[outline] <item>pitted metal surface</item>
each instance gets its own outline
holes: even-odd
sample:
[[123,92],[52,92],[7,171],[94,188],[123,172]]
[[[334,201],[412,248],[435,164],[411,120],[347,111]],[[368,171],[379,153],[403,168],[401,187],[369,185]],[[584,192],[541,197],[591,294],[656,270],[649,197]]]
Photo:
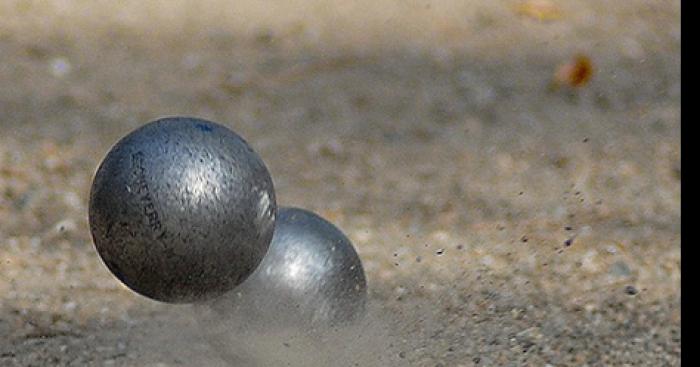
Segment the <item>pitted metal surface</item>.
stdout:
[[179,303],[208,299],[228,291],[245,280],[255,269],[265,255],[272,236],[276,211],[276,203],[272,180],[262,160],[242,138],[224,126],[200,119],[176,117],[157,120],[134,131],[118,142],[105,157],[94,178],[90,198],[90,227],[96,249],[109,269],[125,284],[142,295],[161,301]]

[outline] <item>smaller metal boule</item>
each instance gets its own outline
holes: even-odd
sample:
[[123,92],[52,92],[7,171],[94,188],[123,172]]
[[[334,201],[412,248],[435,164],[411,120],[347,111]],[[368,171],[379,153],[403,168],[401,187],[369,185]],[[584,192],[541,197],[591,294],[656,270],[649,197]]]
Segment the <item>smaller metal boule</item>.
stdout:
[[276,210],[275,195],[271,178],[262,160],[241,137],[222,125],[196,118],[172,117],[151,122],[124,137],[107,154],[96,173],[91,190],[89,208],[90,227],[96,249],[111,272],[135,292],[159,301],[181,303],[209,299],[226,292],[242,282],[252,273],[265,255],[273,233]]
[[332,224],[310,211],[294,208],[279,208],[274,235],[267,254],[255,272],[239,287],[208,303],[197,305],[196,314],[202,330],[210,344],[228,361],[238,366],[307,365],[307,361],[328,342],[324,337],[361,319],[365,312],[367,296],[367,284],[361,261],[351,243],[343,233]]

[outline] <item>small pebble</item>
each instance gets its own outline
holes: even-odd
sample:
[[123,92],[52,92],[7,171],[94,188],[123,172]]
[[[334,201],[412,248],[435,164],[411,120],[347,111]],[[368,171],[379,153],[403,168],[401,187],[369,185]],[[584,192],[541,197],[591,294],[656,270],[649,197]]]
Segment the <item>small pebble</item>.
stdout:
[[54,77],[61,78],[65,76],[70,72],[72,68],[70,62],[65,58],[60,57],[51,59],[49,67],[51,73]]
[[614,263],[613,263],[610,268],[610,274],[614,276],[621,277],[627,277],[631,275],[631,270],[627,264],[623,261],[618,261]]

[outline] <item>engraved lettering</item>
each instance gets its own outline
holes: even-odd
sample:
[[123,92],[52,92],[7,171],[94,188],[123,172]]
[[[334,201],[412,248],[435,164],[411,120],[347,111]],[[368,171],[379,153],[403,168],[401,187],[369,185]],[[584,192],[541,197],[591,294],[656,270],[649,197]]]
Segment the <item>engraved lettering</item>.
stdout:
[[[139,197],[139,201],[143,203],[142,211],[147,220],[152,231],[159,232],[162,230],[162,225],[159,214],[155,206],[147,183],[145,177],[144,154],[141,152],[137,152],[132,155],[132,163],[133,169],[132,174],[134,178],[134,185],[136,188],[135,192]],[[158,233],[158,237],[164,236],[164,232],[162,233]]]

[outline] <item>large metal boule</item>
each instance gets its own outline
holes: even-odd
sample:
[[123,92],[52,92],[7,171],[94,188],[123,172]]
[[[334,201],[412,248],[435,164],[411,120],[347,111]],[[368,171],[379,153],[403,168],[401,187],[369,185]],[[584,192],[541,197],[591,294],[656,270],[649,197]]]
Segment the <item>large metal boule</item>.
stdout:
[[97,170],[90,193],[89,220],[95,247],[106,265],[116,277],[137,293],[159,301],[181,303],[206,300],[225,293],[244,281],[256,268],[266,253],[273,234],[276,211],[276,200],[271,177],[263,161],[241,137],[226,127],[206,120],[184,117],[168,117],[149,123],[130,133],[113,146]]
[[284,365],[295,366],[316,365],[343,341],[339,333],[361,320],[365,313],[367,298],[367,284],[361,261],[350,241],[336,226],[310,211],[296,208],[279,208],[275,231],[268,252],[258,268],[242,285],[210,302],[196,305],[196,315],[206,338],[224,359],[237,366],[261,366]]

